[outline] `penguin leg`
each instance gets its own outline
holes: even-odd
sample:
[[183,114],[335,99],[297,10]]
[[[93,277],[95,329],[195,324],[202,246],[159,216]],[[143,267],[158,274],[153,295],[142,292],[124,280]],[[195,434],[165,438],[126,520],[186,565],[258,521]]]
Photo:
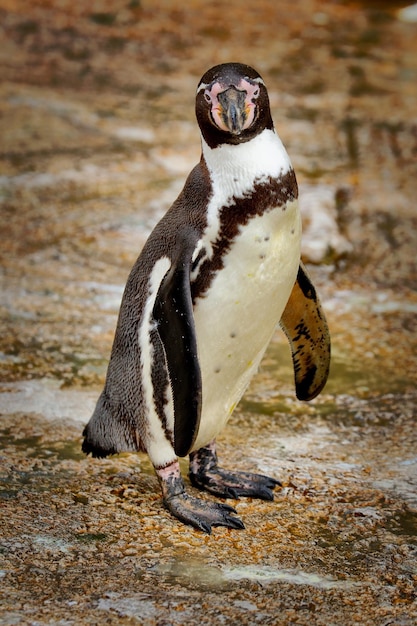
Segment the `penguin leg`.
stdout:
[[223,526],[234,529],[243,529],[245,524],[237,517],[232,516],[237,512],[234,508],[225,504],[207,501],[191,496],[186,493],[184,482],[181,476],[179,462],[176,460],[168,466],[160,469],[156,469],[156,473],[162,490],[164,505],[177,519],[209,534],[213,526]]
[[224,498],[252,497],[270,501],[274,499],[273,489],[277,486],[281,486],[280,482],[273,478],[260,474],[245,472],[232,472],[219,468],[217,462],[217,456],[215,443],[214,441],[206,446],[190,454],[190,480],[193,486]]

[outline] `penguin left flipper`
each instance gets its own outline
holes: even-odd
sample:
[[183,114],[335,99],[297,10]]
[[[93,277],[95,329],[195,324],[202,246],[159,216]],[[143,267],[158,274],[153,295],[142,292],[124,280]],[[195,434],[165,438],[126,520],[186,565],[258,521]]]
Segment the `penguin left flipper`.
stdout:
[[296,282],[281,318],[280,324],[288,339],[291,348],[295,377],[296,393],[298,400],[310,400],[316,397],[322,390],[327,380],[330,366],[330,335],[325,315],[314,287],[303,264],[300,263]]
[[174,411],[174,449],[177,456],[186,456],[191,449],[197,435],[201,415],[202,393],[201,373],[198,359],[196,334],[193,313],[190,280],[191,257],[195,249],[196,235],[192,228],[183,230],[178,235],[177,248],[178,254],[160,285],[153,309],[153,315],[157,325],[157,330],[163,345],[172,388]]

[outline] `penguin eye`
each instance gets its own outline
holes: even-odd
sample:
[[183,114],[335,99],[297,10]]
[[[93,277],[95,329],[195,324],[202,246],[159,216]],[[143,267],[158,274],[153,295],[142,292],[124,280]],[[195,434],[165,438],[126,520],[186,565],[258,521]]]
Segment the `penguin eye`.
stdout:
[[260,91],[259,86],[253,93],[253,97],[256,98],[259,96]]
[[204,93],[204,97],[206,101],[207,102],[211,102],[211,97],[208,91],[205,91]]

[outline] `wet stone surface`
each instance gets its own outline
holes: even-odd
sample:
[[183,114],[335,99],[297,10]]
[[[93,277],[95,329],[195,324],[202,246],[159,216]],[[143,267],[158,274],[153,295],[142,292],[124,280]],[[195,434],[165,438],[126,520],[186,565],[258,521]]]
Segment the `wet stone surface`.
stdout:
[[[389,2],[288,2],[228,3],[227,20],[221,6],[197,0],[182,6],[174,2],[12,3],[0,0],[0,209],[1,213],[0,392],[0,623],[5,624],[221,624],[414,625],[417,620],[417,448],[416,444],[417,314],[417,128],[416,121],[417,69],[416,25],[408,8],[400,15]],[[84,457],[80,450],[82,427],[91,414],[105,374],[120,300],[127,275],[150,230],[176,196],[199,154],[199,138],[193,114],[195,85],[208,66],[233,59],[249,63],[262,72],[269,89],[274,120],[293,161],[299,181],[304,225],[303,255],[321,295],[331,329],[333,345],[331,376],[323,393],[310,404],[296,402],[288,347],[278,331],[259,371],[219,442],[219,457],[225,467],[268,473],[282,481],[273,503],[244,499],[231,502],[246,524],[243,532],[216,528],[210,537],[175,522],[163,508],[153,467],[145,455],[124,455],[100,461]]]

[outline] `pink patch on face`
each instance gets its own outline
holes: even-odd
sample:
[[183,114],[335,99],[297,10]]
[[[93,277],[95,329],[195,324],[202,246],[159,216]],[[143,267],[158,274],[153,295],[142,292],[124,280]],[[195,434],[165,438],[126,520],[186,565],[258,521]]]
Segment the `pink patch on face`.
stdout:
[[250,127],[254,120],[256,106],[255,101],[259,97],[260,91],[260,87],[258,83],[254,84],[242,79],[239,84],[238,89],[248,92],[245,101],[245,109],[247,117],[244,127],[245,130]]
[[211,102],[211,114],[214,121],[217,126],[222,130],[227,131],[229,130],[226,125],[223,121],[221,115],[222,108],[218,100],[218,94],[222,92],[225,89],[224,86],[219,83],[214,83],[211,88],[212,89],[207,88],[204,92],[204,96],[207,102]]
[[[204,90],[204,97],[206,101],[211,103],[211,115],[216,125],[222,130],[229,132],[229,129],[222,118],[222,107],[218,99],[218,95],[229,88],[232,85],[223,84],[216,82],[211,87]],[[244,79],[241,79],[238,85],[235,86],[237,90],[246,92],[245,103],[245,113],[246,117],[243,130],[245,130],[250,127],[254,120],[255,114],[256,104],[255,102],[259,95],[260,91],[259,84],[250,82]]]

